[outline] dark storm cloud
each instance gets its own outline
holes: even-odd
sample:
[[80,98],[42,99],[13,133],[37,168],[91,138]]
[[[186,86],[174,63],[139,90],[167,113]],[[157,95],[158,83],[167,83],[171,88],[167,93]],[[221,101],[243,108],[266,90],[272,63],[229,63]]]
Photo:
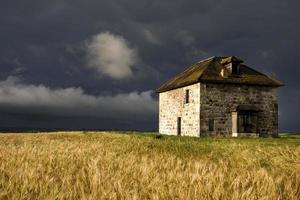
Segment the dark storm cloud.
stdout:
[[43,85],[24,85],[17,77],[9,77],[4,81],[0,82],[0,104],[6,111],[13,110],[16,112],[24,111],[28,113],[37,114],[44,114],[68,116],[98,116],[113,119],[126,119],[127,117],[131,118],[137,114],[141,120],[150,116],[157,111],[157,103],[151,95],[152,91],[147,91],[139,93],[138,92],[122,93],[111,96],[95,96],[86,94],[81,88],[63,88],[52,89]]
[[[135,0],[88,1],[74,0],[37,1],[29,0],[25,1],[5,0],[0,2],[0,79],[3,84],[10,76],[19,77],[23,82],[11,84],[12,89],[21,85],[25,88],[37,88],[41,85],[52,94],[56,92],[55,88],[59,88],[63,91],[73,88],[75,94],[81,87],[82,96],[96,100],[104,96],[113,98],[121,94],[129,95],[133,93],[140,99],[143,92],[156,88],[164,81],[182,70],[188,65],[194,62],[213,55],[236,55],[245,60],[247,64],[259,70],[270,74],[283,81],[286,86],[280,90],[280,130],[299,130],[297,117],[300,112],[298,104],[300,100],[299,87],[300,60],[298,54],[300,50],[300,29],[298,25],[300,2],[295,0],[282,1],[276,0],[259,1],[255,0],[235,1],[197,1],[173,0],[157,1]],[[97,62],[98,68],[88,68],[86,43],[95,37],[105,33],[110,33],[113,38],[121,38],[126,41],[128,49],[134,49],[139,58],[133,62],[129,61],[127,70],[123,74],[130,74],[131,78],[114,79],[119,73],[98,74],[105,71],[101,62]],[[13,105],[1,104],[1,109],[7,118],[7,127],[16,119],[16,125],[24,123],[26,114],[39,115],[38,119],[46,118],[51,111],[67,124],[73,124],[65,101],[74,103],[74,108],[80,113],[86,114],[93,103],[76,103],[67,98],[62,98],[60,104],[63,108],[58,110],[48,105],[36,106],[36,101],[30,101],[35,105],[28,104],[22,107]],[[144,128],[156,129],[156,113],[152,110],[138,111],[125,104],[118,105],[119,99],[106,106],[102,102],[91,108],[94,114],[101,113],[114,113],[110,121],[112,125],[117,119],[118,113],[128,112],[128,123],[116,126],[133,128],[138,115],[149,120],[149,124],[143,124]],[[91,122],[98,117],[106,119],[102,114],[80,118],[82,126],[102,128],[104,124],[97,126],[91,126]],[[40,126],[55,126],[47,120],[42,122],[33,117],[32,122],[37,121]],[[2,102],[9,97],[12,103],[15,96],[0,96]],[[154,106],[156,100],[152,99],[150,104]],[[35,109],[35,114],[29,111]],[[97,45],[97,53],[104,49],[99,50]],[[122,112],[122,105],[126,107]]]

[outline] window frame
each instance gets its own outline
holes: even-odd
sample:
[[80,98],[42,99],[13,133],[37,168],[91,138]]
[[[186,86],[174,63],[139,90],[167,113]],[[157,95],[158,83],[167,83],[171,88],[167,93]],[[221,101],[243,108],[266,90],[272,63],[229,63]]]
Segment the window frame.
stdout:
[[185,91],[185,96],[184,99],[185,97],[184,102],[186,104],[190,103],[190,91],[191,90],[187,89]]
[[235,63],[233,62],[231,67],[232,67],[231,71],[232,75],[239,75],[240,73],[240,68],[239,63]]
[[215,119],[213,118],[209,118],[208,125],[208,130],[210,131],[214,131],[215,127]]

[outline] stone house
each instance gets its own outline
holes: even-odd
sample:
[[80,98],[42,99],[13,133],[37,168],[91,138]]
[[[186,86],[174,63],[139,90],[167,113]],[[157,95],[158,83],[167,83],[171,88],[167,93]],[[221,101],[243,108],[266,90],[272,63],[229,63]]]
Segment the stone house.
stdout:
[[233,137],[245,135],[274,136],[278,136],[278,112],[277,91],[278,87],[283,86],[281,82],[255,70],[245,65],[241,59],[233,56],[226,56],[222,57],[213,57],[206,59],[194,64],[162,85],[157,91],[159,94],[159,130],[160,134],[190,136],[203,136],[216,135],[233,136]]

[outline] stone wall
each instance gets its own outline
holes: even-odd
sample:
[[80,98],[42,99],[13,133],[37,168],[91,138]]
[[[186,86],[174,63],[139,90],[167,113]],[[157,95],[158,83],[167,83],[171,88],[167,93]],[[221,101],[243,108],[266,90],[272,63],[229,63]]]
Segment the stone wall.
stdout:
[[[257,127],[257,132],[261,136],[274,135],[278,135],[278,115],[277,92],[277,88],[262,86],[255,86],[228,84],[200,83],[164,92],[159,94],[159,132],[162,134],[177,135],[177,118],[181,116],[181,135],[186,136],[198,136],[217,135],[232,136],[233,130],[233,117],[237,117],[235,112],[239,105],[253,105],[261,110],[261,111],[257,113],[258,120]],[[185,89],[189,89],[190,102],[185,104]],[[209,131],[209,119],[213,119],[214,123],[214,131]]]
[[[162,134],[177,135],[177,118],[181,116],[181,135],[186,136],[199,136],[200,130],[200,83],[195,84],[165,92],[159,94],[159,132]],[[185,90],[189,89],[189,103],[185,103]]]
[[[277,89],[272,87],[260,86],[237,85],[231,84],[223,84],[201,83],[200,88],[201,97],[200,98],[200,128],[201,136],[210,135],[223,135],[232,136],[232,111],[236,110],[237,106],[243,104],[249,104],[259,108],[262,112],[258,112],[258,120],[257,129],[260,136],[271,135],[278,135],[278,114],[277,93]],[[214,119],[214,131],[209,131],[209,118]]]

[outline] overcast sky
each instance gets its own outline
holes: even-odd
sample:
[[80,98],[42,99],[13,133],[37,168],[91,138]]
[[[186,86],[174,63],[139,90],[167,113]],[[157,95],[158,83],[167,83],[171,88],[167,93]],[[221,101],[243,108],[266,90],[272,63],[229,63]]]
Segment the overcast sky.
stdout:
[[285,84],[279,91],[279,122],[281,131],[300,131],[300,99],[300,29],[299,25],[300,13],[300,2],[296,0],[267,0],[263,1],[253,0],[218,0],[162,0],[87,0],[46,0],[40,1],[0,0],[0,128],[25,128],[34,129],[38,128],[79,129],[113,129],[158,130],[158,107],[157,96],[153,91],[164,82],[193,63],[211,56],[235,55],[243,59],[249,66],[275,77]]

